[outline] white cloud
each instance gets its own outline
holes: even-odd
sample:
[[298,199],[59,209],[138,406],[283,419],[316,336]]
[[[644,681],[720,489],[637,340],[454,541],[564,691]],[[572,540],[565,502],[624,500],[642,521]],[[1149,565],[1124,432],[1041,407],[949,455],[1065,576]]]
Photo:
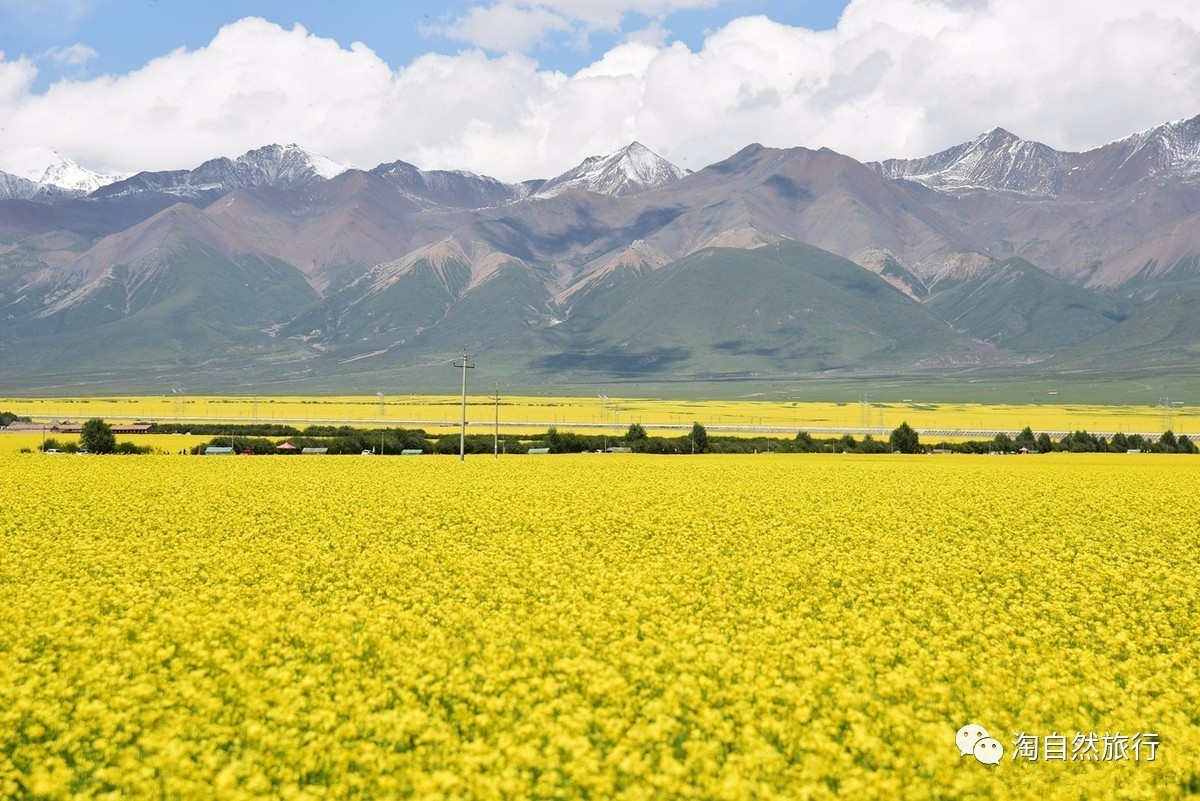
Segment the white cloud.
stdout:
[[42,36],[53,34],[60,36],[69,36],[100,6],[109,0],[0,0],[0,12],[6,27],[16,32],[25,31],[31,32],[35,31]]
[[[1159,123],[1200,114],[1200,6],[1189,0],[1161,0],[1149,6],[1085,0],[852,0],[836,30],[819,32],[782,25],[761,17],[737,19],[709,36],[697,53],[654,32],[625,41],[573,76],[540,68],[535,60],[516,54],[490,58],[477,49],[454,55],[425,55],[395,70],[362,43],[343,49],[336,42],[253,18],[228,25],[204,48],[171,52],[127,75],[59,81],[44,91],[34,91],[36,66],[27,59],[0,60],[0,148],[48,145],[95,170],[127,171],[192,167],[216,155],[235,155],[270,142],[297,142],[342,162],[367,167],[401,158],[424,168],[462,168],[510,180],[553,176],[592,154],[608,152],[636,138],[682,166],[698,169],[755,141],[772,146],[827,146],[861,159],[925,155],[997,126],[1062,149],[1085,149]],[[538,5],[574,20],[601,7],[582,0]]]
[[501,2],[489,7],[472,7],[466,14],[450,23],[431,30],[494,52],[524,51],[542,42],[549,33],[566,31],[572,29],[572,24],[567,18],[544,7],[505,2]]
[[43,53],[43,57],[63,66],[77,68],[82,67],[98,55],[97,51],[92,47],[78,43],[64,47],[53,47]]
[[22,57],[15,60],[8,60],[4,52],[0,50],[0,109],[7,110],[16,107],[27,99],[32,85],[36,77],[37,71],[35,66],[29,59]]
[[431,30],[446,36],[495,52],[525,51],[542,42],[550,33],[574,30],[584,39],[589,30],[618,30],[624,17],[630,12],[638,12],[653,19],[681,10],[711,7],[719,4],[723,0],[500,0],[489,6],[472,6],[467,13]]

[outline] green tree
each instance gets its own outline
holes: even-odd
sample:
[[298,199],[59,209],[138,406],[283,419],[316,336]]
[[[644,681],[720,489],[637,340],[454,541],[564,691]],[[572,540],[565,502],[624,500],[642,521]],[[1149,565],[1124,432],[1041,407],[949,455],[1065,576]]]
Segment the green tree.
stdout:
[[795,441],[798,452],[808,453],[817,451],[819,448],[814,441],[811,435],[805,431],[800,431],[796,436]]
[[1197,453],[1197,446],[1190,439],[1187,435],[1180,435],[1177,442],[1178,446],[1177,449],[1179,453],[1184,453],[1193,454]]
[[111,428],[102,418],[92,418],[85,422],[82,428],[80,440],[82,448],[92,453],[101,454],[109,454],[116,451],[116,440]]
[[30,422],[30,418],[26,416],[22,416],[6,411],[4,412],[0,412],[0,427],[4,427],[7,426],[13,422]]
[[1048,433],[1042,432],[1037,436],[1037,447],[1039,452],[1044,453],[1051,453],[1054,449],[1052,440]]
[[647,439],[648,435],[643,426],[638,423],[632,423],[628,429],[625,438],[628,442],[642,441]]
[[697,453],[702,453],[706,451],[708,447],[708,443],[707,432],[704,426],[698,422],[694,422],[690,437],[693,450]]
[[904,421],[891,433],[889,441],[893,451],[903,453],[914,454],[920,452],[919,434]]
[[1017,448],[1024,447],[1031,450],[1036,449],[1036,436],[1028,425],[1015,437],[1015,443]]
[[1158,444],[1162,450],[1169,452],[1176,452],[1178,448],[1178,443],[1176,437],[1172,431],[1168,429],[1161,436]]

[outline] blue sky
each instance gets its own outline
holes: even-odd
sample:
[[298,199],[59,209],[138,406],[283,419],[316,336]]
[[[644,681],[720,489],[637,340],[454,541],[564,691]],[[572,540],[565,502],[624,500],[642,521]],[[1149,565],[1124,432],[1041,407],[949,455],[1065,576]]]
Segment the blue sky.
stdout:
[[1085,150],[1168,121],[1200,114],[1200,4],[1192,0],[1052,0],[455,0],[451,2],[354,2],[346,0],[0,0],[0,156],[50,147],[92,170],[111,173],[191,168],[214,156],[235,156],[270,143],[298,144],[343,164],[365,168],[400,159],[426,169],[463,169],[508,180],[552,177],[592,155],[607,154],[636,140],[684,168],[699,169],[756,142],[771,147],[828,147],[862,161],[933,154],[998,126],[1061,150]]
[[[427,51],[453,55],[472,44],[440,33],[437,29],[482,4],[470,0],[381,2],[334,0],[51,0],[0,0],[0,48],[9,58],[23,55],[38,61],[39,73],[35,88],[43,90],[60,77],[75,78],[129,72],[179,47],[195,49],[206,45],[222,26],[248,16],[258,16],[288,28],[298,22],[315,35],[331,38],[345,47],[360,40],[393,67],[401,67]],[[696,51],[703,43],[705,32],[715,30],[737,17],[765,15],[780,23],[820,30],[832,28],[849,0],[724,0],[706,8],[685,8],[670,13],[648,14],[634,10],[623,15],[619,29],[598,28],[587,31],[586,43],[577,31],[553,33],[527,52],[545,68],[573,73],[619,42],[628,32],[644,29],[658,18],[670,35]],[[81,44],[96,52],[83,64],[62,63],[51,56]]]

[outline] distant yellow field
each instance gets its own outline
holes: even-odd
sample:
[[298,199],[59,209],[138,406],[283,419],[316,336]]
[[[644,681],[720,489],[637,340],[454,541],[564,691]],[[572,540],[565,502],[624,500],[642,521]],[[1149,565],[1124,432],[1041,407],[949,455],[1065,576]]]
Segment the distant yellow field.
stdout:
[[[1035,431],[1066,431],[1077,430],[1152,433],[1170,428],[1177,433],[1193,434],[1200,430],[1200,412],[1195,408],[1175,407],[1165,416],[1161,407],[1141,406],[890,403],[881,404],[756,401],[682,401],[636,398],[502,397],[498,410],[500,423],[508,433],[543,431],[551,425],[566,430],[621,432],[632,422],[644,425],[689,427],[696,420],[714,430],[768,428],[792,429],[851,428],[892,429],[903,421],[920,430],[1017,431],[1029,424]],[[462,404],[458,396],[228,397],[201,396],[144,396],[73,398],[0,398],[0,409],[44,420],[81,420],[98,416],[111,420],[281,422],[296,424],[333,423],[364,427],[391,426],[420,427],[435,433],[459,426]],[[468,421],[475,426],[492,426],[497,409],[489,396],[468,397]]]

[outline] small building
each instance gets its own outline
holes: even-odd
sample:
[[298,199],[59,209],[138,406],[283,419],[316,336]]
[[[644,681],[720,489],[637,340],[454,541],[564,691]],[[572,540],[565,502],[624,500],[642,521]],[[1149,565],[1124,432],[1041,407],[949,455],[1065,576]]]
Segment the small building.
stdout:
[[203,455],[234,455],[234,448],[227,446],[210,446],[204,449]]
[[114,424],[109,426],[114,434],[129,434],[148,433],[153,428],[152,424],[142,423],[136,423],[132,424]]
[[328,447],[306,447],[301,450],[301,455],[320,455],[328,453]]
[[40,432],[44,430],[49,430],[48,424],[31,422],[13,421],[2,429],[6,433],[17,433]]

